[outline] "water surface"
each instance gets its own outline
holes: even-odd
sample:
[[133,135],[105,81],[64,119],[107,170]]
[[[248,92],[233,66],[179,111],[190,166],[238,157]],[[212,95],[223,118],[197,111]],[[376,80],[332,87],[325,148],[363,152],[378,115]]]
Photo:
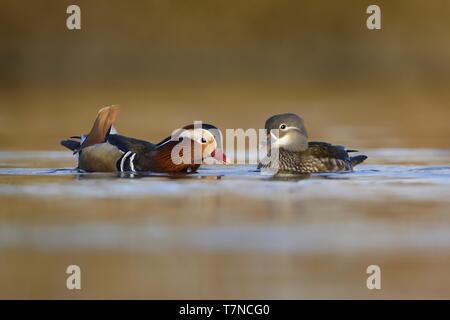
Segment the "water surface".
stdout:
[[[255,165],[203,166],[198,173],[185,176],[167,176],[159,174],[125,175],[98,173],[81,173],[73,169],[74,160],[68,152],[0,152],[0,296],[26,298],[336,298],[450,298],[450,214],[450,151],[435,149],[373,149],[366,152],[369,157],[367,164],[358,166],[354,173],[320,174],[303,177],[273,177],[257,173]],[[70,264],[79,264],[83,271],[83,290],[75,293],[65,289],[65,268]],[[382,267],[383,287],[382,291],[369,291],[366,287],[366,267],[373,263]]]

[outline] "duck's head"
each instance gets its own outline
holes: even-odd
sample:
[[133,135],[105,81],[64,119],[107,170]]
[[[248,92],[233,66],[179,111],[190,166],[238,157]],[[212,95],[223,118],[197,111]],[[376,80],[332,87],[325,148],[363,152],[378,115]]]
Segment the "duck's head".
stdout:
[[209,158],[213,158],[222,163],[229,163],[230,161],[226,155],[222,151],[222,136],[220,130],[215,126],[208,124],[202,124],[201,126],[189,125],[182,128],[178,135],[178,140],[180,141],[186,139],[188,140],[184,143],[190,142],[191,146],[192,154],[194,154],[194,158],[195,163],[200,163]]
[[157,149],[164,154],[170,155],[172,165],[174,165],[181,168],[186,165],[196,165],[198,166],[203,163],[206,158],[213,158],[223,163],[227,163],[230,161],[221,149],[222,143],[222,137],[219,129],[214,126],[207,124],[203,124],[201,125],[189,125],[174,131],[171,136],[167,138],[157,145]]
[[308,149],[308,135],[302,118],[295,114],[291,113],[285,113],[272,116],[265,123],[265,128],[267,132],[267,140],[270,148],[282,148],[291,151],[302,151]]

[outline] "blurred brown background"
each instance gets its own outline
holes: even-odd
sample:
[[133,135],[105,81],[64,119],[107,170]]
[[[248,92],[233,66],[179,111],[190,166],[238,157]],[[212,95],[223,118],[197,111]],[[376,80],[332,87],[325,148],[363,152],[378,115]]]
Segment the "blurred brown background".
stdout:
[[[119,104],[123,108],[117,126],[121,133],[157,141],[166,136],[175,128],[199,119],[224,128],[259,128],[270,114],[287,111],[296,112],[304,116],[312,139],[324,139],[358,148],[379,147],[450,147],[449,106],[448,84],[450,79],[450,2],[445,0],[360,1],[356,0],[330,1],[257,0],[235,1],[198,0],[125,1],[113,0],[78,1],[42,0],[24,3],[11,0],[1,0],[0,8],[0,148],[4,150],[37,149],[63,150],[58,144],[59,138],[88,131],[98,108],[110,104]],[[66,30],[66,6],[77,3],[82,9],[82,31]],[[382,11],[382,31],[369,31],[366,27],[366,9],[369,4],[379,4]]]
[[[99,108],[113,103],[123,106],[117,127],[123,134],[158,141],[179,127],[198,119],[212,123],[222,128],[260,128],[271,114],[292,111],[304,116],[311,138],[347,145],[367,153],[373,168],[361,166],[355,174],[336,177],[320,176],[298,181],[274,181],[245,170],[227,168],[217,177],[206,168],[207,175],[174,180],[161,177],[118,179],[116,175],[86,175],[58,169],[76,165],[69,152],[61,154],[0,152],[0,298],[253,298],[450,298],[450,267],[449,168],[449,152],[411,150],[379,151],[367,148],[401,147],[408,148],[450,148],[449,104],[450,58],[450,0],[397,0],[393,1],[329,0],[175,0],[126,1],[122,0],[0,0],[0,150],[66,150],[59,146],[59,139],[88,131]],[[65,289],[66,269],[71,263],[82,266],[82,291],[75,292]],[[366,289],[366,268],[373,263],[382,266],[382,291]],[[378,3],[382,11],[382,31],[371,31],[366,28],[366,7]],[[78,3],[82,12],[82,31],[69,31],[66,27],[66,7]]]

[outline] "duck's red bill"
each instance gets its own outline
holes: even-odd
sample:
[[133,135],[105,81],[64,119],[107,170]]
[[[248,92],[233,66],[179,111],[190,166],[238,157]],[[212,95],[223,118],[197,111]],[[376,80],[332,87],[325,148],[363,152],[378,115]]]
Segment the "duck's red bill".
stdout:
[[229,158],[222,152],[220,150],[216,149],[211,153],[211,157],[224,163],[229,163],[231,162]]

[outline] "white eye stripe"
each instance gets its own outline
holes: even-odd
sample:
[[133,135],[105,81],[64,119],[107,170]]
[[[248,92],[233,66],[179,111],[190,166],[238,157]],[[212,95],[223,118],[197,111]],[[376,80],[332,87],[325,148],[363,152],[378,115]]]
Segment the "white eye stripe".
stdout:
[[283,129],[271,129],[270,132],[272,136],[276,139],[279,139],[272,133],[277,130],[278,131],[282,131],[284,132],[288,130],[295,130],[300,131],[300,129],[296,127],[292,126],[287,127],[287,126]]
[[288,130],[292,129],[299,130],[297,127],[289,126],[290,127],[286,126],[284,130]]
[[186,130],[179,136],[181,137],[185,137],[189,138],[193,140],[197,140],[203,137],[207,138],[205,139],[211,138],[215,140],[215,138],[213,134],[207,130],[206,129],[198,128],[200,129]]

